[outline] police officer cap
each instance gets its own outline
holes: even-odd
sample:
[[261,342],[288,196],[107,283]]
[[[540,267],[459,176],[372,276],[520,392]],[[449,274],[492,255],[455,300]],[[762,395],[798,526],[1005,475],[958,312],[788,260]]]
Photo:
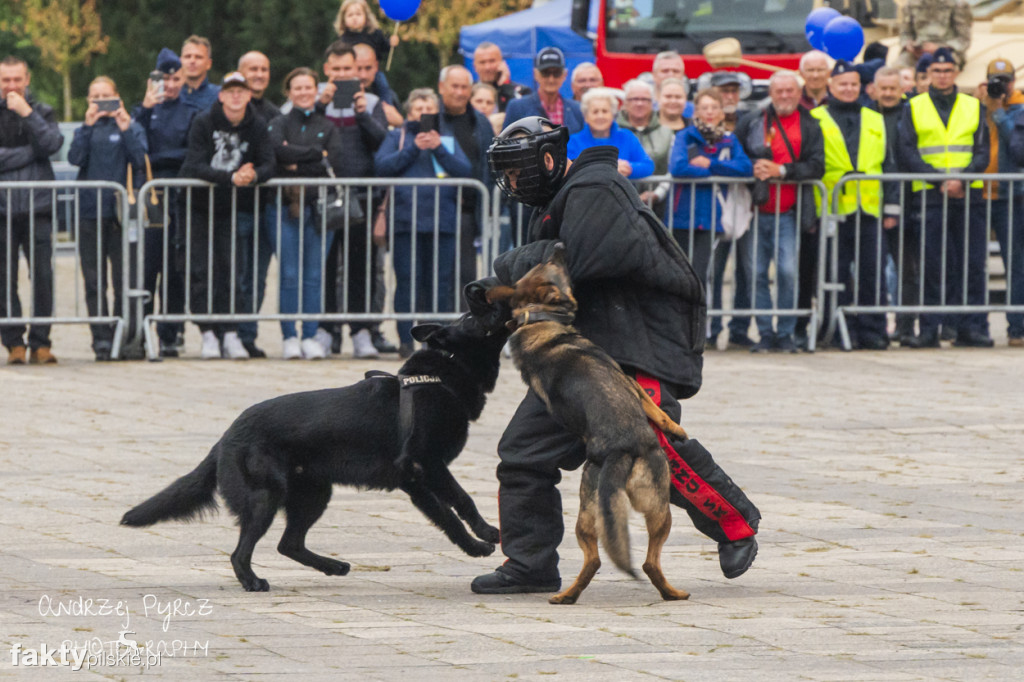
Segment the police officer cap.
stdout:
[[932,64],[957,64],[951,49],[947,47],[940,47],[932,54]]
[[166,74],[172,74],[177,72],[182,66],[179,57],[169,48],[163,47],[159,53],[156,64],[156,69]]
[[933,59],[931,54],[926,53],[920,57],[916,65],[916,73],[925,73],[931,64]]
[[836,62],[831,73],[832,76],[837,76],[852,72],[858,72],[857,67],[849,62],[839,59]]

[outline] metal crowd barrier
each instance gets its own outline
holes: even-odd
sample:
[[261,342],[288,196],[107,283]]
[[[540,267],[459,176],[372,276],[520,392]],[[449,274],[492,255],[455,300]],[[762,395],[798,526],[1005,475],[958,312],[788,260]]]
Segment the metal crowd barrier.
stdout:
[[[437,290],[440,273],[439,240],[444,232],[439,224],[442,188],[454,188],[457,207],[472,193],[476,195],[482,220],[479,229],[484,272],[489,272],[491,262],[486,256],[493,251],[489,192],[484,184],[474,179],[422,179],[378,178],[358,179],[300,178],[273,180],[258,187],[251,213],[257,233],[272,229],[277,240],[271,245],[239,235],[239,216],[246,213],[233,187],[229,225],[216,225],[212,210],[199,222],[194,208],[198,195],[213,201],[214,185],[191,179],[153,179],[139,190],[140,204],[149,205],[153,192],[163,192],[159,205],[164,226],[176,222],[178,227],[155,234],[153,228],[141,230],[132,290],[137,310],[149,296],[158,295],[162,305],[142,315],[145,346],[151,360],[160,354],[152,323],[179,324],[250,323],[264,321],[371,322],[456,319],[459,314],[461,289],[467,277],[481,277],[477,253],[460,247],[471,238],[468,212],[456,211],[452,300],[445,304],[432,295],[430,309],[417,309],[416,280],[410,281],[410,312],[395,312],[391,304],[397,281],[393,266],[375,259],[375,249],[364,247],[373,241],[374,216],[382,203],[386,206],[388,253],[395,253],[395,188],[413,187],[410,272],[418,270],[417,241],[427,239],[433,240],[433,289]],[[345,229],[332,233],[325,230],[326,216],[313,214],[320,243],[320,269],[323,277],[337,276],[337,310],[329,310],[322,286],[317,312],[272,313],[259,311],[260,260],[270,253],[281,253],[281,208],[288,192],[296,193],[302,203],[317,202],[322,188],[340,188],[344,203],[359,203],[364,219],[345,218]],[[214,267],[209,267],[204,281],[196,281],[192,271],[198,257],[216,261],[215,230],[229,230],[228,253],[230,287],[227,309],[215,310],[216,283]],[[160,239],[159,287],[150,292],[143,286],[147,239]],[[430,229],[419,231],[417,205],[427,191],[434,196],[434,210]],[[176,275],[185,289],[178,310],[174,310],[172,284]],[[330,249],[339,248],[337,273],[327,274]],[[299,253],[303,252],[307,215],[299,215]],[[299,312],[304,308],[302,284],[305,265],[299,257]],[[205,284],[205,300],[193,297],[193,287]],[[343,273],[358,269],[366,273],[357,282]],[[242,273],[244,288],[238,278],[246,263],[255,266]]]
[[[807,277],[802,288],[798,265],[800,252],[807,233],[798,229],[810,204],[803,203],[805,192],[815,192],[822,198],[827,192],[821,181],[774,184],[778,186],[795,186],[797,191],[794,219],[797,226],[792,246],[795,260],[793,281],[784,290],[780,286],[778,271],[780,240],[784,228],[778,211],[770,215],[771,252],[761,255],[770,258],[771,265],[768,274],[770,296],[766,305],[758,305],[757,268],[759,249],[766,239],[757,228],[757,209],[749,212],[751,218],[747,231],[734,241],[718,230],[718,213],[712,213],[710,226],[711,242],[709,246],[697,241],[706,238],[687,227],[675,225],[676,202],[679,188],[709,187],[713,198],[721,192],[727,201],[727,188],[754,186],[753,178],[712,177],[697,179],[666,176],[650,176],[634,183],[642,194],[660,187],[665,198],[644,197],[689,257],[703,272],[698,272],[706,286],[708,297],[709,335],[718,338],[722,317],[749,318],[743,335],[749,333],[749,319],[758,317],[787,318],[808,318],[808,349],[814,351],[820,312],[811,300],[820,296],[818,278]],[[500,191],[496,187],[492,204],[495,208],[494,219],[500,233],[501,244],[513,247],[528,241],[527,226],[531,210],[517,203],[502,202]],[[689,225],[694,222],[698,201],[697,192],[690,191],[686,211]],[[723,285],[730,263],[732,267],[733,293],[732,301],[724,300]],[[739,205],[727,203],[734,223],[743,221]],[[780,294],[791,296],[793,307],[779,306]],[[812,214],[811,218],[820,234],[823,219]],[[817,244],[819,263],[824,244]]]
[[[20,181],[16,182],[0,182],[0,194],[7,209],[0,230],[0,326],[47,326],[55,324],[82,324],[114,326],[109,351],[112,358],[118,357],[126,331],[126,319],[122,311],[128,310],[128,292],[118,271],[127,273],[130,241],[134,234],[126,189],[117,183],[101,181]],[[71,224],[64,226],[76,253],[72,287],[58,286],[58,272],[55,258],[57,243],[59,213],[70,216]],[[91,222],[91,218],[82,216],[82,196],[95,191],[97,207],[95,222],[101,225],[113,218],[117,221],[117,244],[104,243],[104,228],[95,229],[95,243],[85,245],[82,233],[83,220]],[[24,255],[29,265],[29,291],[18,291],[19,251]],[[14,214],[10,209],[13,200],[27,192],[28,210],[27,214]],[[105,190],[114,193],[115,215],[104,215],[102,196]],[[50,206],[37,213],[35,192],[41,190],[49,193]],[[71,314],[58,314],[58,307],[65,308],[58,296],[70,290],[72,294]],[[95,280],[89,281],[83,273],[83,258],[87,258],[95,269]],[[115,256],[114,271],[106,276],[106,257]],[[36,240],[38,229],[45,229],[50,233],[45,240]],[[106,289],[108,283],[116,299],[108,306]],[[91,295],[82,295],[82,285],[93,290]],[[82,305],[93,310],[83,313]],[[22,314],[14,314],[19,306]]]
[[[818,298],[829,336],[838,332],[843,349],[852,348],[847,319],[848,315],[896,314],[898,330],[904,315],[913,329],[913,315],[926,314],[953,315],[968,313],[1024,313],[1024,241],[1020,238],[1024,216],[1024,174],[926,174],[892,173],[877,175],[848,174],[839,180],[832,193],[832,210],[827,224],[829,272],[821,275],[823,295]],[[840,254],[840,229],[839,198],[850,183],[857,183],[855,193],[860,206],[862,184],[866,181],[879,181],[891,187],[887,201],[897,200],[899,211],[892,228],[876,227],[860,211],[851,215],[843,229],[853,229],[853,253],[849,272],[838,273]],[[989,238],[996,231],[1006,279],[1005,299],[1001,302],[993,301],[989,265]],[[943,181],[960,180],[965,185],[982,180],[987,188],[967,191],[962,199],[951,198],[939,189]],[[861,243],[871,241],[870,230],[878,231],[875,250],[864,254]],[[973,272],[970,267],[972,258],[983,261],[984,273]],[[993,198],[986,185],[997,182],[1005,183],[998,188],[998,198]],[[929,227],[932,215],[941,215],[938,232]],[[914,180],[933,186],[918,192],[912,191]],[[968,218],[956,225],[954,220],[961,206]],[[861,272],[876,272],[873,281],[862,281]],[[937,288],[937,302],[935,289],[927,296],[928,284]],[[928,268],[929,255],[934,260]]]

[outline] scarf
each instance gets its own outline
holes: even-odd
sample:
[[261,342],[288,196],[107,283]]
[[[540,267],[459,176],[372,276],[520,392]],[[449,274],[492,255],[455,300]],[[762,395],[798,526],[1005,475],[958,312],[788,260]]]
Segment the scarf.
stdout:
[[713,126],[699,119],[695,119],[694,124],[708,145],[715,145],[729,132],[726,127],[724,121],[718,124]]

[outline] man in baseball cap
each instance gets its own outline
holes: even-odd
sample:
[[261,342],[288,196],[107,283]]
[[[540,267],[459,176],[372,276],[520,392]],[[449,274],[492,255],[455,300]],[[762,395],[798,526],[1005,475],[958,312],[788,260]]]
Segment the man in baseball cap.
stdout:
[[550,121],[555,125],[564,125],[571,135],[583,129],[584,121],[578,102],[561,96],[560,90],[566,79],[567,74],[566,61],[563,53],[558,47],[545,47],[538,52],[534,61],[534,75],[537,87],[534,93],[526,97],[509,102],[504,123],[504,128],[522,118],[529,116],[540,116]]

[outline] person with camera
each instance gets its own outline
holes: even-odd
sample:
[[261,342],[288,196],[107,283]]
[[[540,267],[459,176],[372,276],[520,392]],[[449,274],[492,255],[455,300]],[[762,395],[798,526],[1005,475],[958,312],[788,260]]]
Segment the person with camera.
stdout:
[[[373,156],[387,135],[387,122],[383,107],[376,106],[377,96],[365,91],[358,79],[357,60],[354,48],[337,39],[326,49],[323,70],[327,79],[320,89],[316,105],[317,110],[336,126],[344,153],[337,177],[375,178]],[[374,212],[367,212],[367,193],[365,188],[354,188],[349,191],[350,200],[356,201],[365,215],[362,219],[350,221],[346,238],[336,238],[328,251],[324,274],[324,312],[364,313],[370,312],[373,277],[372,267],[376,260],[376,249],[367,222]],[[378,358],[380,353],[373,343],[373,323],[362,321],[349,321],[354,358]],[[340,324],[332,322],[321,322],[316,337],[327,352],[341,352]],[[347,280],[348,297],[343,306],[339,299],[338,272],[343,272]],[[367,268],[368,250],[370,269]]]
[[[987,243],[986,204],[981,196],[982,182],[951,179],[937,184],[913,181],[910,220],[915,225],[925,224],[922,235],[924,256],[922,275],[925,306],[979,305],[985,303]],[[990,144],[985,105],[974,97],[958,91],[955,82],[959,72],[953,51],[944,46],[936,50],[928,70],[930,85],[928,92],[913,97],[899,124],[897,153],[900,170],[912,173],[983,173],[990,163]],[[920,341],[923,348],[940,348],[939,326],[955,329],[954,346],[992,347],[986,312],[952,313],[929,312],[920,314]]]
[[[279,313],[319,313],[322,309],[322,250],[332,246],[335,235],[332,231],[323,232],[320,217],[314,209],[321,190],[317,187],[291,187],[271,191],[270,216],[266,223],[268,241],[277,252],[280,269]],[[285,94],[293,105],[290,111],[273,119],[267,127],[277,163],[276,176],[283,178],[328,177],[326,163],[336,172],[341,169],[343,151],[338,130],[316,107],[318,79],[312,69],[301,67],[289,72],[284,81]],[[325,358],[327,351],[316,339],[317,321],[301,321],[301,338],[297,335],[295,320],[281,321],[283,340],[283,358],[287,360],[302,358],[313,360]]]
[[[188,151],[180,173],[182,178],[195,178],[214,184],[212,203],[206,187],[191,190],[190,254],[190,306],[192,314],[233,314],[250,310],[252,302],[246,300],[239,284],[239,269],[232,257],[239,247],[239,233],[253,233],[255,201],[254,185],[272,178],[275,169],[274,152],[270,144],[266,124],[249,105],[251,94],[245,77],[237,71],[226,74],[221,84],[217,102],[196,117],[190,130]],[[249,355],[237,332],[238,322],[198,322],[202,337],[201,358],[208,359],[224,357],[234,360],[248,359]],[[246,272],[252,272],[250,263]]]
[[[155,70],[150,74],[144,99],[133,111],[133,118],[142,128],[146,137],[153,178],[177,178],[188,149],[188,132],[199,109],[181,97],[185,77],[180,59],[171,49],[163,47],[158,55]],[[145,209],[153,218],[146,223],[155,224],[144,229],[143,288],[151,294],[144,306],[144,316],[153,313],[155,299],[160,296],[162,313],[179,314],[184,311],[185,288],[184,281],[185,238],[182,208],[177,200],[178,191],[175,187],[157,191],[161,201],[154,205],[145,197]],[[176,322],[158,322],[155,329],[160,340],[160,357],[177,357],[184,340],[184,325]],[[165,208],[168,222],[163,224]],[[164,254],[165,240],[169,253]]]
[[[810,189],[797,187],[793,182],[820,179],[824,173],[824,145],[820,123],[800,105],[801,87],[797,73],[779,70],[769,78],[769,105],[763,110],[750,113],[737,125],[737,135],[754,164],[753,173],[756,180],[752,190],[755,216],[751,228],[756,231],[757,248],[753,256],[755,307],[761,309],[793,309],[797,301],[798,253],[798,230],[802,233],[801,243],[807,238],[806,224],[813,232],[814,212]],[[798,322],[794,316],[780,315],[774,325],[771,315],[757,315],[756,322],[760,337],[752,352],[796,352],[800,345],[795,337]],[[730,320],[730,336],[746,333],[746,320]],[[775,259],[776,302],[772,302],[770,266]],[[801,225],[797,225],[797,206],[800,210]]]
[[[460,207],[457,187],[405,187],[394,187],[394,247],[393,256],[396,281],[394,308],[396,312],[418,312],[428,318],[431,312],[452,312],[456,306],[455,271],[456,251],[455,228]],[[430,88],[418,88],[411,92],[406,103],[407,118],[403,128],[391,131],[374,158],[378,176],[410,178],[471,177],[473,167],[447,120],[439,115],[439,98]],[[413,353],[412,321],[399,321],[397,325],[400,342],[399,354],[406,358]]]
[[[52,224],[52,192],[48,189],[0,191],[0,216],[6,217],[6,225],[0,225],[0,324],[6,318],[23,316],[18,290],[19,249],[29,261],[32,295],[31,316],[48,317],[53,313]],[[18,57],[10,56],[0,59],[0,182],[35,181],[53,181],[55,177],[49,157],[61,148],[63,139],[51,107],[34,100],[28,90],[31,76],[27,63]],[[52,364],[58,361],[51,351],[50,324],[33,324],[28,331],[28,342],[31,352],[26,356],[25,325],[0,325],[0,339],[8,351],[8,364]]]
[[[1016,89],[1015,67],[1009,60],[998,58],[989,63],[987,69],[988,81],[980,86],[978,95],[985,103],[989,114],[988,121],[991,147],[990,162],[986,172],[1017,173],[1024,171],[1024,155],[1014,155],[1012,141],[1016,130],[1024,130],[1024,95]],[[1024,304],[1024,181],[1011,182],[986,182],[986,193],[991,200],[990,221],[1000,245],[1000,252],[1007,276],[1009,304],[1018,305]],[[1008,346],[1024,347],[1024,313],[1007,313]],[[1012,193],[1012,214],[1010,205]]]
[[[101,76],[94,79],[88,89],[89,106],[86,111],[83,125],[76,130],[68,154],[68,162],[79,167],[77,180],[110,181],[125,185],[127,181],[127,168],[131,166],[134,177],[144,177],[146,145],[145,133],[139,124],[132,121],[120,98],[114,80]],[[80,218],[77,243],[84,281],[86,306],[90,317],[109,315],[110,307],[107,297],[108,263],[113,291],[113,314],[120,316],[122,305],[122,223],[117,196],[112,190],[103,190],[98,201],[96,190],[83,190],[78,194]],[[97,362],[111,360],[113,329],[109,324],[95,324],[91,326],[92,346]]]

